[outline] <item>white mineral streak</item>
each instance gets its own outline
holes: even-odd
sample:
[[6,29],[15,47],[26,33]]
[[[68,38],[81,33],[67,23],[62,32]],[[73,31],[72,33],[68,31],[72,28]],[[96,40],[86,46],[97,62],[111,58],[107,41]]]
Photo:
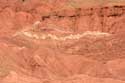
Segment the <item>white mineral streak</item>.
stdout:
[[32,36],[34,35],[29,32],[23,32],[23,36],[24,35],[28,37],[34,37]]
[[[61,37],[51,34],[40,34],[34,33],[30,31],[27,30],[30,28],[26,29],[25,29],[19,32],[18,32],[15,34],[13,35],[15,36],[19,35],[23,35],[30,38],[37,39],[49,39],[62,41],[69,40],[74,40],[79,39],[83,37],[87,37],[85,36],[89,37],[93,37],[93,38],[106,36],[110,36],[112,34],[97,31],[88,31],[84,32],[81,34],[73,34],[75,35],[71,34],[70,34],[66,36]],[[34,29],[38,28],[38,26],[40,23],[40,21],[37,21],[33,24],[32,28]],[[59,30],[60,29],[53,28],[55,32],[56,31],[62,33],[69,33],[67,31]]]
[[58,40],[63,41],[68,40],[72,40],[79,39],[86,36],[95,37],[101,37],[106,36],[110,36],[110,34],[109,33],[99,32],[95,32],[97,31],[93,32],[88,31],[86,32],[85,32],[81,34],[74,34],[76,35],[71,34],[63,37],[59,37],[55,35],[49,34],[39,34],[39,35],[34,33],[28,32],[22,32],[22,34],[28,37],[36,39],[47,39]]
[[40,21],[36,21],[33,25],[33,28],[37,28],[40,23]]

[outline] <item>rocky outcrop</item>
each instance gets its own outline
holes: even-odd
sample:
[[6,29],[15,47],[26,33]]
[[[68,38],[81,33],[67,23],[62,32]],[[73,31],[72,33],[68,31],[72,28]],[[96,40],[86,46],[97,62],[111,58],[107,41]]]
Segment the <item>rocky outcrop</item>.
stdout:
[[[72,8],[67,8],[67,4],[70,2],[62,1],[62,5],[56,5],[52,2],[48,0],[48,2],[37,0],[36,1],[32,0],[27,1],[23,0],[17,1],[18,0],[8,1],[4,1],[2,0],[0,3],[1,4],[0,7],[1,7],[0,11],[0,15],[1,19],[0,21],[1,33],[7,33],[8,31],[11,33],[12,33],[16,30],[14,29],[19,29],[19,30],[23,27],[27,25],[31,25],[32,24],[36,21],[41,21],[41,27],[54,27],[64,29],[68,31],[78,32],[91,31],[99,31],[113,33],[117,33],[123,31],[123,27],[125,18],[124,19],[125,10],[125,6],[123,5],[112,5],[106,6],[108,5],[97,6],[85,7],[81,6]],[[1,29],[3,29],[8,29],[5,31]],[[60,7],[58,8],[56,8],[56,6]],[[61,6],[63,7],[61,8],[60,8]],[[58,0],[57,2],[59,3]],[[56,4],[56,1],[55,3]],[[71,6],[71,3],[70,4]]]
[[[125,68],[124,66],[125,62],[124,57],[125,59],[125,54],[124,50],[125,46],[124,30],[125,20],[125,4],[118,4],[120,0],[115,4],[108,4],[107,2],[112,0],[101,1],[99,0],[94,0],[90,2],[83,0],[0,0],[0,83],[50,83],[108,83],[125,83],[125,74],[124,72]],[[94,1],[99,1],[95,3]]]

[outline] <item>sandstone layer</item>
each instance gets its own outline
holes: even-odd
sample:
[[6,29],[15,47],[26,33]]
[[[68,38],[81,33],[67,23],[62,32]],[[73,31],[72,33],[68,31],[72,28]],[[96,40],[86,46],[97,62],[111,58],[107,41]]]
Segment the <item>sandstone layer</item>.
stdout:
[[95,0],[91,1],[89,0],[83,1],[85,0],[0,0],[0,83],[125,83],[125,32],[125,27],[124,29],[125,21],[125,5],[123,0],[107,0],[103,1],[101,0]]

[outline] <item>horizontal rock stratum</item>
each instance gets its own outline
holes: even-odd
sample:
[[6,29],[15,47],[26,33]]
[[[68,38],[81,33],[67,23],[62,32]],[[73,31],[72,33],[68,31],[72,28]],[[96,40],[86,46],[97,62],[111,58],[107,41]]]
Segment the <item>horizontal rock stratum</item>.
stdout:
[[[40,1],[42,0],[27,0],[21,1],[15,0],[11,1],[1,0],[0,3],[0,8],[1,6],[0,13],[0,18],[1,16],[0,25],[1,30],[0,32],[1,34],[8,33],[13,33],[15,30],[16,29],[20,30],[23,27],[27,25],[30,25],[36,22],[36,21],[40,21],[41,22],[40,26],[43,27],[51,27],[64,29],[70,31],[81,32],[90,30],[93,31],[100,31],[112,33],[115,33],[123,31],[123,26],[125,18],[125,9],[124,2],[123,0],[119,1],[117,0],[113,2],[113,0],[108,0],[104,1],[100,0],[90,1],[85,1],[85,2],[81,0],[75,1],[76,0],[71,1],[66,0],[62,0],[62,2],[57,0],[57,1],[46,0]],[[88,4],[90,5],[86,6],[88,2]],[[73,5],[78,5],[78,7],[76,6]],[[8,29],[9,30],[4,30],[4,29]],[[55,4],[58,3],[60,4]],[[121,5],[120,3],[121,1]],[[12,30],[13,28],[13,32]]]
[[125,1],[123,0],[63,0],[0,0],[0,83],[125,83],[125,32]]

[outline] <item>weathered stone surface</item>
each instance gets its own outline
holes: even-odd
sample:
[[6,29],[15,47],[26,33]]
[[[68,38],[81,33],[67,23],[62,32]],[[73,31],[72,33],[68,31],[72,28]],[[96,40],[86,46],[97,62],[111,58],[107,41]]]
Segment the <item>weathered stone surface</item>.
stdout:
[[110,61],[107,63],[109,71],[112,73],[115,78],[118,78],[124,80],[125,79],[125,75],[124,77],[125,73],[124,75],[125,71],[124,73],[125,67],[124,68],[125,60],[123,59],[116,59],[118,60],[114,60]]
[[79,0],[0,0],[0,83],[85,83],[125,83],[125,66],[124,68],[125,63],[124,58],[125,60],[125,32],[124,34],[125,28],[124,29],[125,22],[125,2],[122,0],[104,0],[106,1],[98,0],[92,0],[94,1],[86,0],[87,1]]

